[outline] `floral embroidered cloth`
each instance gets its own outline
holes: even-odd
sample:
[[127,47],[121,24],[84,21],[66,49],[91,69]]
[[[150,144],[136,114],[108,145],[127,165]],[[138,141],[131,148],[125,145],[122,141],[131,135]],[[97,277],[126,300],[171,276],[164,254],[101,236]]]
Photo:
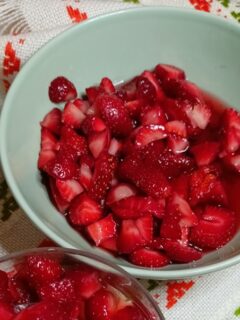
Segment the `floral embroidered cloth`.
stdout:
[[[26,61],[45,43],[59,33],[77,23],[94,16],[108,12],[135,6],[157,5],[182,7],[205,11],[223,18],[233,20],[240,24],[240,0],[124,0],[64,0],[0,0],[0,109],[4,99],[5,95],[14,78]],[[230,320],[240,318],[240,267],[238,265],[223,271],[189,280],[168,282],[149,280],[141,280],[142,284],[150,291],[162,310],[167,320]],[[39,246],[42,242],[47,243],[43,234],[35,228],[31,222],[19,208],[9,191],[6,183],[0,172],[0,255],[28,248]]]

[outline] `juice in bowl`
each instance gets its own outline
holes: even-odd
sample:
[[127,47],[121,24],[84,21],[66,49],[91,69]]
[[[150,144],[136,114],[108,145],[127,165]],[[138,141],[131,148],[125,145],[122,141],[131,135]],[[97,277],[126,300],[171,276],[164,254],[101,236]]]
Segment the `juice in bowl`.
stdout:
[[123,84],[116,86],[105,76],[98,85],[86,88],[84,95],[78,97],[74,84],[63,76],[58,77],[49,84],[49,97],[52,103],[65,103],[63,109],[55,107],[44,118],[41,123],[41,143],[38,164],[51,199],[58,210],[64,215],[71,226],[92,244],[128,260],[132,264],[146,268],[158,268],[177,263],[191,263],[202,258],[205,252],[217,250],[227,244],[234,236],[238,228],[239,216],[239,209],[236,196],[239,184],[240,160],[240,117],[239,113],[200,89],[197,85],[186,79],[185,72],[177,67],[159,63],[153,70],[146,70]]
[[77,250],[54,248],[40,248],[9,255],[0,259],[0,320],[51,320],[55,319],[62,320],[118,320],[122,319],[131,320],[160,320],[164,319],[158,307],[146,290],[133,278],[120,268],[98,257]]

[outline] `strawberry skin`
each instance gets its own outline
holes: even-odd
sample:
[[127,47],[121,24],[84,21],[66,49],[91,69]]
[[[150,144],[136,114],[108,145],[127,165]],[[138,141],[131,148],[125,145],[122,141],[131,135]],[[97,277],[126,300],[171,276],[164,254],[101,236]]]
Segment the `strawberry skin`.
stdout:
[[61,122],[62,114],[61,110],[57,108],[53,108],[43,119],[40,123],[42,127],[47,129],[54,134],[60,134],[61,126]]
[[74,101],[72,102],[67,102],[64,108],[62,116],[62,120],[63,124],[72,128],[80,128],[81,124],[85,118],[86,116],[78,105],[78,103],[75,103]]
[[63,199],[69,202],[71,202],[76,196],[84,191],[83,187],[75,180],[61,180],[57,179],[56,182],[56,186],[60,194]]
[[219,153],[220,147],[219,143],[217,142],[205,141],[207,142],[203,142],[196,145],[191,148],[191,151],[195,158],[196,162],[199,167],[202,166],[211,164],[217,157]]
[[141,267],[155,268],[159,268],[169,264],[169,259],[164,254],[154,250],[143,248],[134,251],[130,256],[130,261],[136,265],[143,266]]
[[50,83],[49,90],[49,96],[50,100],[54,103],[58,103],[63,102],[74,99],[77,97],[77,92],[75,87],[71,81],[70,81],[66,78],[62,76],[60,76],[56,78]]
[[158,64],[155,68],[154,70],[157,77],[161,82],[167,80],[171,79],[184,80],[185,78],[185,74],[183,70],[174,66],[166,64]]
[[38,293],[41,299],[49,300],[50,299],[56,300],[57,302],[62,301],[67,301],[75,299],[75,289],[72,281],[66,278],[65,279],[59,280],[46,284],[42,286],[38,289]]

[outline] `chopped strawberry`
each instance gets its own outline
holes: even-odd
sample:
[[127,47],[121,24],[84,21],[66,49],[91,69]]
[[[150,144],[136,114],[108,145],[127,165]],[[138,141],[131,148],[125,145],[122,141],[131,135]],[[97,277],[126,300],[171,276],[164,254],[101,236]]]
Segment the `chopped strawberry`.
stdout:
[[43,119],[40,123],[42,127],[47,129],[54,134],[60,134],[61,126],[61,120],[62,114],[61,110],[57,108],[53,108]]
[[112,252],[116,252],[118,251],[117,248],[117,239],[118,238],[114,237],[112,238],[111,238],[101,242],[100,247],[107,250]]
[[32,299],[32,291],[33,291],[29,284],[28,279],[25,278],[20,275],[17,274],[10,278],[9,277],[8,290],[11,296],[11,301],[15,304],[27,304],[31,303]]
[[78,106],[78,104],[75,104],[75,101],[72,102],[70,101],[65,104],[65,105],[62,116],[62,121],[65,126],[68,126],[75,129],[80,128],[81,124],[85,118],[86,116],[83,112]]
[[188,174],[184,174],[186,175],[181,175],[178,177],[174,179],[173,179],[171,184],[174,191],[179,195],[186,200],[188,200],[189,194],[189,180],[190,178]]
[[185,74],[183,70],[174,66],[166,64],[158,64],[155,68],[154,70],[158,79],[162,82],[163,81],[171,79],[184,80],[185,78]]
[[49,161],[44,165],[43,170],[50,176],[56,179],[64,180],[68,180],[74,178],[76,175],[77,170],[78,166],[77,165],[73,160],[68,158],[60,157],[57,154],[56,158],[53,159]]
[[131,80],[125,83],[121,86],[121,90],[124,94],[126,96],[126,100],[128,101],[132,101],[136,99],[137,93],[137,81],[139,77],[136,77]]
[[187,136],[187,131],[185,122],[176,120],[172,120],[174,121],[170,121],[165,124],[165,128],[167,133],[169,134],[173,134],[179,136],[183,138],[186,138]]
[[146,216],[138,218],[136,221],[136,225],[141,235],[146,242],[146,244],[148,244],[152,242],[153,236],[153,218],[151,214],[147,214]]
[[77,97],[77,92],[75,87],[71,81],[70,81],[66,78],[62,76],[60,76],[56,78],[50,83],[49,90],[49,96],[50,100],[54,103],[58,103],[63,102],[74,99]]
[[169,121],[180,121],[184,122],[188,127],[190,123],[190,122],[184,110],[182,102],[178,100],[170,99],[165,99],[162,106],[166,114]]
[[239,149],[240,145],[240,114],[236,110],[229,108],[231,109],[226,109],[223,114],[223,130],[224,128],[223,135],[223,147],[225,152],[228,153],[236,152]]
[[61,134],[61,141],[60,139],[61,144],[65,144],[69,145],[75,150],[77,155],[80,156],[88,153],[88,150],[86,140],[84,137],[78,134],[72,129],[68,127],[62,127]]
[[112,82],[109,78],[106,77],[102,78],[102,79],[100,83],[100,89],[102,89],[102,91],[108,94],[112,94],[115,93],[115,88]]
[[115,313],[111,319],[114,320],[147,320],[147,319],[144,315],[139,309],[136,305],[129,305],[119,310]]
[[98,117],[94,115],[88,115],[84,120],[82,123],[81,128],[83,130],[84,134],[89,135],[93,133],[101,132],[105,130],[106,130],[106,126],[104,122]]
[[7,273],[1,270],[0,271],[0,301],[9,301],[10,297],[8,291],[8,278]]
[[164,126],[166,122],[166,116],[164,111],[159,105],[155,105],[157,106],[154,106],[148,110],[141,112],[141,123],[143,126],[150,125],[160,125]]
[[154,141],[163,139],[167,137],[167,134],[164,127],[161,125],[148,125],[146,126],[140,127],[136,135],[136,139],[135,141],[138,146],[142,147]]
[[131,118],[137,118],[139,116],[141,109],[142,105],[142,101],[139,99],[134,100],[125,102],[125,107],[127,110],[127,111]]
[[114,138],[112,138],[110,142],[110,143],[108,151],[109,154],[114,156],[118,154],[121,150],[122,146],[122,143],[118,140]]
[[207,248],[216,249],[224,245],[231,240],[234,235],[236,231],[236,217],[235,213],[229,210],[224,208],[211,206],[207,206],[203,213],[202,217],[198,224],[192,228],[190,238],[191,242],[195,245],[201,248]]
[[38,167],[40,170],[44,168],[46,166],[48,162],[53,162],[56,157],[56,152],[52,150],[42,150],[39,152],[38,161]]
[[191,148],[191,153],[194,155],[195,159],[196,162],[198,166],[202,166],[211,164],[217,157],[219,152],[220,146],[218,142],[206,141],[207,142],[203,142],[196,145]]
[[180,241],[175,241],[167,239],[166,239],[162,241],[163,247],[167,255],[172,261],[177,262],[186,263],[198,260],[202,257],[202,252],[194,248],[187,245],[183,245]]
[[92,173],[90,168],[86,163],[82,163],[80,166],[79,175],[79,180],[81,185],[87,190],[88,190],[91,184],[92,178]]
[[101,95],[96,99],[95,103],[96,107],[102,118],[109,128],[113,135],[120,136],[128,136],[132,130],[133,126],[132,121],[126,109],[125,109],[123,101],[115,96],[105,95]]
[[160,102],[160,101],[164,100],[165,96],[163,91],[154,73],[150,71],[144,71],[141,76],[149,81],[153,86],[155,90],[156,94],[156,101]]
[[223,161],[225,165],[231,169],[235,170],[236,172],[240,173],[240,155],[238,154],[234,155],[228,155],[223,158]]
[[164,254],[157,251],[145,248],[141,248],[136,250],[130,255],[130,261],[136,265],[143,266],[141,267],[155,268],[159,268],[169,264],[169,259]]
[[98,158],[102,152],[108,149],[109,147],[110,141],[110,137],[109,132],[107,129],[101,132],[95,133],[93,133],[89,138],[89,148],[94,158]]
[[168,138],[168,147],[169,151],[171,151],[175,154],[179,154],[183,153],[187,151],[189,147],[189,143],[187,139],[176,135],[169,135]]
[[90,104],[90,105],[94,104],[95,101],[99,95],[103,93],[102,89],[98,88],[100,87],[93,86],[91,87],[86,88],[86,92],[88,100]]
[[193,128],[197,128],[204,129],[206,128],[210,121],[211,115],[211,111],[207,106],[205,103],[199,102],[193,105],[187,104],[185,106],[185,112],[190,121],[191,125],[192,123]]
[[66,301],[73,300],[75,297],[75,290],[74,286],[73,281],[67,278],[62,278],[64,279],[54,281],[49,283],[47,283],[41,286],[37,289],[40,298],[43,299],[49,300],[50,299],[56,300],[57,302],[62,301]]
[[84,189],[83,188],[76,180],[61,180],[57,179],[56,182],[56,186],[62,198],[67,201],[70,202],[79,194],[83,192]]
[[137,194],[135,193],[137,192],[135,188],[129,184],[123,183],[119,184],[118,184],[109,190],[106,201],[107,205],[112,206],[110,205],[121,200],[122,199],[130,197]]
[[86,311],[87,319],[92,320],[109,320],[113,318],[111,317],[115,312],[117,308],[117,299],[114,294],[106,289],[103,288],[98,291],[91,297],[87,300],[86,305]]
[[56,182],[54,178],[49,177],[49,193],[52,200],[57,209],[62,213],[65,213],[66,210],[69,206],[69,202],[63,199],[60,194],[56,186]]
[[69,208],[69,218],[71,222],[73,225],[86,226],[95,222],[102,218],[103,214],[103,213],[99,205],[92,199],[88,196],[84,194],[77,196],[71,203],[70,207]]
[[12,320],[16,318],[14,318],[15,314],[14,311],[11,305],[12,304],[10,304],[3,302],[0,301],[0,319],[3,320]]
[[110,238],[113,238],[116,234],[116,227],[117,227],[116,223],[113,218],[112,214],[109,214],[108,216],[92,224],[87,227],[87,230],[91,238],[93,239],[97,246],[101,244],[101,242],[106,240]]
[[113,178],[117,163],[115,157],[106,153],[102,153],[96,161],[95,165],[95,169],[93,175],[92,181],[88,191],[89,195],[94,199],[98,201],[100,201],[105,198],[107,192],[111,185],[111,182]]
[[57,140],[54,135],[53,135],[49,129],[42,127],[41,132],[41,150],[56,150]]

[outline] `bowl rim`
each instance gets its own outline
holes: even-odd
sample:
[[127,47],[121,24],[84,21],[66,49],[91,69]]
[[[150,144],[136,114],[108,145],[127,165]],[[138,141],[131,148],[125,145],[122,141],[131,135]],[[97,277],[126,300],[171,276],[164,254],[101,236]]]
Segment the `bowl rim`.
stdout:
[[[219,27],[228,28],[232,31],[238,32],[240,38],[240,28],[236,22],[224,20],[224,19],[205,12],[202,12],[191,9],[182,8],[149,6],[147,7],[133,8],[121,10],[93,17],[62,32],[48,42],[35,53],[26,63],[16,77],[5,99],[2,110],[0,120],[0,157],[3,173],[10,189],[14,197],[23,211],[28,216],[38,229],[39,229],[56,243],[63,247],[77,248],[70,244],[55,233],[46,225],[42,221],[34,211],[29,206],[17,185],[9,163],[7,155],[6,134],[8,112],[11,106],[11,101],[14,97],[15,89],[21,81],[24,75],[32,66],[40,58],[57,43],[62,41],[65,37],[69,37],[75,30],[87,28],[91,24],[97,23],[116,16],[127,15],[129,16],[145,12],[163,14],[177,14],[182,16],[195,17],[211,24],[217,24]],[[234,265],[240,262],[240,254],[225,260],[204,266],[176,270],[153,269],[148,269],[140,267],[127,266],[119,262],[118,265],[132,275],[139,278],[158,279],[180,279],[189,278],[221,270]]]
[[97,255],[81,250],[69,248],[53,247],[43,247],[39,248],[34,248],[23,250],[5,255],[0,258],[0,264],[8,261],[9,260],[27,256],[33,254],[33,255],[57,253],[74,255],[88,258],[91,260],[100,262],[104,265],[108,266],[117,271],[126,278],[130,280],[139,291],[143,293],[143,294],[152,306],[158,315],[160,320],[164,320],[165,319],[157,303],[150,294],[145,287],[130,274],[128,273],[122,268],[108,260]]

